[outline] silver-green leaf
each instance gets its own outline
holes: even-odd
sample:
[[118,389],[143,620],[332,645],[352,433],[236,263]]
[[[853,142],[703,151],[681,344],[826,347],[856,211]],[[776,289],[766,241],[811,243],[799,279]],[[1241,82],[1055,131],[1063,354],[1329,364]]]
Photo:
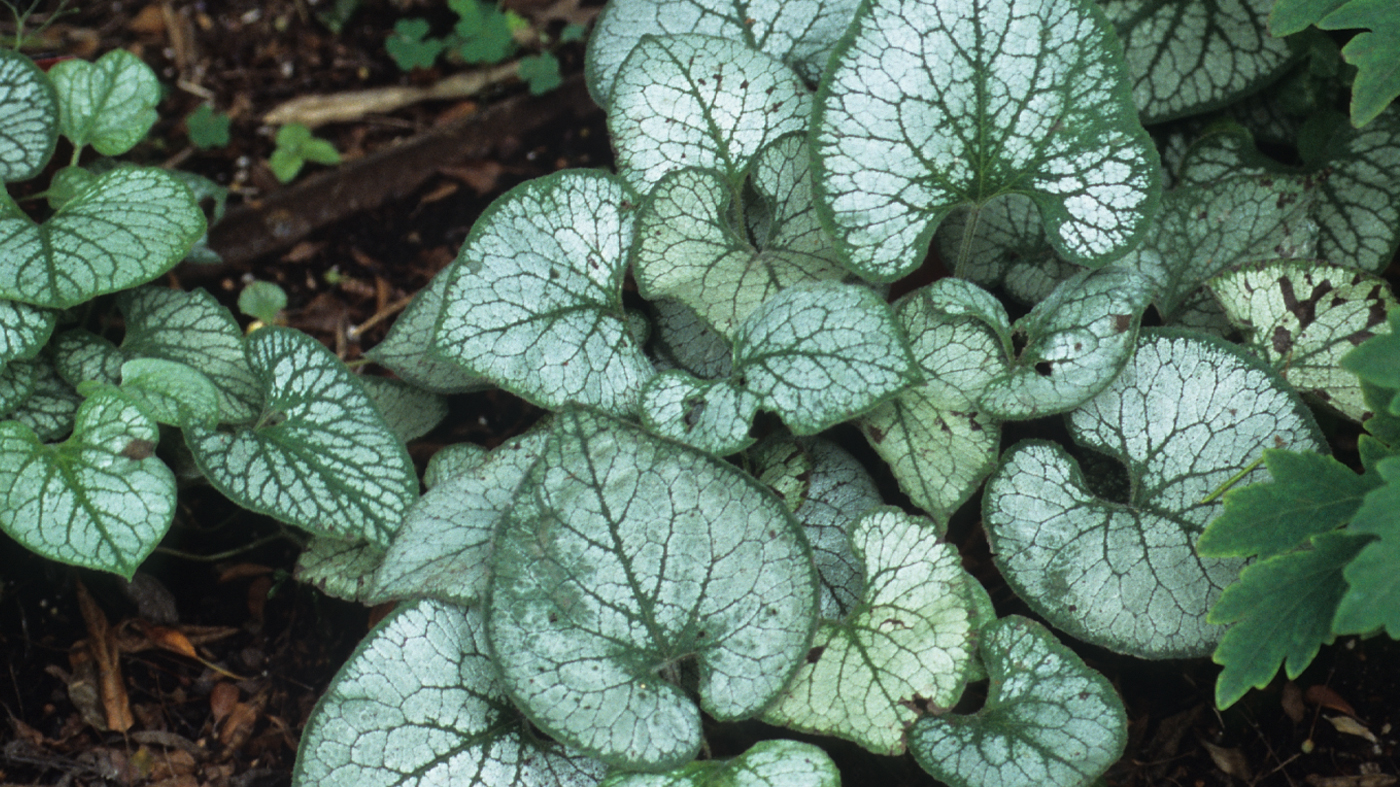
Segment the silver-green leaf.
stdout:
[[812,744],[788,740],[764,740],[754,745],[743,754],[731,759],[713,759],[694,762],[662,774],[628,773],[614,774],[604,781],[602,787],[841,787],[840,774],[835,764],[821,748]]
[[0,50],[0,182],[6,183],[26,180],[35,176],[45,167],[54,151],[58,132],[58,111],[57,97],[51,82],[30,57],[7,47]]
[[79,149],[90,144],[103,156],[117,156],[126,152],[145,136],[157,118],[155,107],[161,97],[161,88],[154,72],[135,55],[121,48],[108,52],[93,63],[78,59],[63,60],[53,66],[48,73],[60,98],[60,127],[64,135]]

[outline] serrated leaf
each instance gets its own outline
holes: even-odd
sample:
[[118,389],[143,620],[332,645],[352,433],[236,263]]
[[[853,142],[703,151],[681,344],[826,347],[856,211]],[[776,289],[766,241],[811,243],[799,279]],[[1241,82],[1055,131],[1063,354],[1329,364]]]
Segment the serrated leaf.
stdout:
[[1301,31],[1350,0],[1276,0],[1269,16],[1269,29],[1272,35],[1282,37]]
[[434,277],[425,288],[418,293],[390,329],[384,340],[366,352],[365,356],[394,372],[397,376],[413,385],[435,393],[444,394],[472,392],[489,388],[491,382],[467,372],[456,364],[432,353],[432,334],[442,310],[443,298],[450,281],[449,276],[439,275]]
[[144,287],[120,293],[117,302],[125,320],[126,331],[120,348],[128,359],[139,357],[157,358],[184,364],[200,371],[218,387],[220,422],[247,423],[253,420],[262,402],[258,386],[244,353],[243,334],[232,314],[208,293],[201,289],[185,292],[153,287]]
[[1342,54],[1347,63],[1358,69],[1352,85],[1352,97],[1350,109],[1352,125],[1359,127],[1370,123],[1400,95],[1400,71],[1393,56],[1400,47],[1400,10],[1386,0],[1351,0],[1318,21],[1317,26],[1324,30],[1363,28],[1369,29],[1355,34],[1342,49]]
[[689,168],[670,172],[655,185],[639,211],[632,263],[640,294],[647,299],[674,298],[691,307],[721,335],[732,338],[740,322],[762,303],[783,288],[805,282],[845,279],[849,274],[835,261],[835,250],[818,221],[812,202],[804,136],[794,134],[781,138],[763,149],[757,159],[749,182],[772,216],[763,242],[754,244],[744,228],[732,225],[736,201],[743,202],[720,171]]
[[[684,373],[673,371],[652,380],[642,392],[643,420],[652,431],[689,442],[697,424],[702,427],[695,439],[711,445],[739,436],[757,407],[777,413],[795,434],[812,434],[866,411],[923,378],[887,305],[873,291],[861,286],[821,282],[786,288],[750,314],[736,331],[731,376],[726,380],[714,382],[690,381]],[[736,442],[719,446],[730,451],[744,447]]]
[[161,88],[154,72],[135,55],[120,48],[107,52],[95,62],[73,59],[59,61],[48,71],[60,100],[60,127],[63,134],[79,149],[90,144],[103,156],[117,156],[126,152],[145,136],[157,118],[155,107],[161,96]]
[[549,432],[536,430],[511,440],[483,455],[470,454],[458,461],[449,473],[439,466],[436,473],[443,476],[409,510],[376,575],[370,599],[375,603],[392,599],[424,596],[466,605],[481,601],[488,589],[493,542],[500,524],[526,475],[542,453]]
[[239,505],[320,534],[352,540],[362,538],[385,547],[417,494],[417,478],[403,445],[390,431],[367,394],[341,362],[311,337],[291,329],[264,327],[246,339],[246,360],[260,389],[262,407],[256,424],[215,431],[194,423],[186,426],[183,434],[201,470],[215,487]]
[[1002,336],[1009,333],[1008,320],[999,302],[970,282],[949,278],[913,292],[895,304],[896,317],[911,340],[912,351],[926,378],[925,384],[907,390],[856,420],[872,447],[888,464],[899,484],[915,503],[938,518],[945,517],[970,497],[995,464],[1000,440],[999,423],[982,412],[976,401],[988,382],[1008,367],[1007,352]]
[[608,762],[631,769],[666,770],[692,759],[701,744],[699,708],[674,681],[689,673],[702,709],[719,721],[754,716],[777,694],[807,651],[816,614],[817,590],[811,556],[797,524],[782,504],[753,479],[718,459],[648,435],[620,421],[577,409],[559,414],[543,456],[529,474],[497,539],[488,634],[510,696],[551,737]]
[[981,629],[979,648],[991,678],[985,707],[971,716],[925,716],[911,728],[909,746],[920,766],[953,787],[1078,787],[1094,781],[1121,755],[1127,743],[1127,713],[1112,686],[1043,627],[1027,619],[1015,616],[995,621]]
[[[1219,501],[1203,502],[1210,494],[1257,459],[1265,447],[1317,451],[1323,444],[1314,421],[1299,397],[1259,361],[1224,342],[1193,333],[1156,330],[1141,335],[1133,358],[1109,387],[1067,417],[1072,435],[1083,446],[1121,461],[1132,487],[1126,501],[1106,500],[1092,493],[1077,462],[1059,445],[1023,441],[1008,451],[988,482],[982,510],[992,550],[1006,580],[1029,605],[1055,626],[1081,639],[1118,651],[1149,658],[1192,657],[1210,652],[1223,632],[1205,620],[1205,612],[1238,573],[1241,560],[1201,558],[1192,549],[1199,532],[1221,512]],[[1246,484],[1263,476],[1260,469],[1237,481]]]
[[115,385],[120,379],[120,370],[124,359],[116,346],[108,340],[84,329],[73,329],[59,334],[50,345],[55,369],[64,381],[75,388],[84,381],[94,381]]
[[595,787],[601,780],[606,767],[533,735],[504,695],[486,646],[481,612],[426,599],[392,613],[363,642],[331,682],[302,735],[293,776],[293,787],[446,787],[451,784],[478,787]]
[[386,555],[382,547],[363,540],[350,541],[326,536],[314,536],[297,560],[293,577],[298,581],[312,585],[329,596],[358,603],[372,603],[371,598],[375,571]]
[[191,423],[198,423],[207,429],[212,429],[219,421],[219,390],[205,374],[187,364],[156,358],[137,358],[122,364],[119,370],[122,390],[131,398],[146,409],[158,423],[182,427]]
[[1236,702],[1252,687],[1265,688],[1283,663],[1289,680],[1297,677],[1312,661],[1321,645],[1332,642],[1332,620],[1346,588],[1342,571],[1366,544],[1367,539],[1338,532],[1311,536],[1311,548],[1269,557],[1244,568],[1237,582],[1228,587],[1209,613],[1208,620],[1213,623],[1231,624],[1211,658],[1224,668],[1215,685],[1216,706],[1224,710]]
[[1097,266],[1131,249],[1156,212],[1160,191],[1157,152],[1137,120],[1126,69],[1106,18],[1091,3],[1075,1],[1021,8],[1011,0],[981,0],[950,6],[907,0],[864,3],[831,60],[812,123],[818,205],[854,271],[873,281],[892,281],[914,270],[922,261],[935,228],[958,205],[978,206],[1004,193],[1022,193],[1035,202],[1054,248],[1071,261]]
[[699,33],[739,41],[793,67],[807,82],[816,83],[833,47],[846,28],[858,3],[849,0],[759,0],[755,2],[736,2],[732,0],[613,0],[603,9],[590,34],[585,63],[585,71],[590,92],[598,105],[607,108],[618,69],[644,35]]
[[158,276],[179,262],[206,229],[204,216],[185,186],[169,174],[154,168],[119,167],[104,174],[39,225],[9,200],[0,200],[0,296],[50,308],[66,308],[106,293],[129,288]]
[[1391,638],[1400,638],[1400,572],[1395,571],[1400,562],[1400,497],[1400,458],[1392,456],[1377,462],[1375,471],[1388,483],[1371,491],[1354,517],[1348,532],[1380,537],[1367,545],[1345,569],[1344,575],[1349,587],[1338,607],[1331,631],[1338,634],[1365,634],[1384,628]]
[[1286,40],[1271,37],[1264,23],[1274,0],[1207,0],[1186,5],[1168,0],[1112,0],[1101,4],[1123,42],[1127,64],[1134,80],[1134,98],[1146,125],[1219,108],[1257,90],[1279,78],[1295,58]]
[[1381,331],[1346,354],[1341,360],[1341,366],[1365,382],[1391,389],[1400,389],[1400,310],[1391,308],[1387,318],[1387,330]]
[[955,704],[963,691],[975,650],[973,621],[964,584],[975,581],[963,571],[957,549],[940,541],[937,528],[930,521],[917,519],[892,508],[882,508],[860,518],[850,536],[851,549],[864,566],[865,583],[859,604],[843,619],[821,621],[805,662],[778,701],[765,712],[764,720],[807,732],[832,735],[851,740],[878,754],[896,755],[905,751],[904,729],[922,714],[924,706],[943,710]]
[[1311,536],[1332,530],[1346,523],[1356,512],[1368,492],[1380,485],[1381,480],[1371,473],[1359,475],[1332,457],[1314,453],[1281,451],[1268,449],[1263,452],[1264,463],[1273,481],[1231,489],[1223,497],[1223,512],[1205,529],[1196,545],[1198,554],[1208,557],[1269,557],[1299,547]]
[[743,754],[731,759],[716,759],[693,762],[667,773],[658,774],[624,773],[614,774],[604,781],[602,787],[840,787],[840,774],[835,765],[824,751],[813,744],[787,740],[765,740],[755,744]]
[[573,170],[539,178],[516,187],[491,205],[474,226],[453,267],[439,275],[449,279],[433,345],[439,354],[540,406],[555,410],[572,402],[597,407],[615,414],[630,414],[652,368],[630,332],[620,296],[634,224],[630,190],[617,179],[601,172]]
[[608,125],[612,134],[619,175],[641,194],[645,194],[668,172],[685,167],[716,169],[734,186],[740,184],[762,148],[787,133],[805,131],[812,106],[811,95],[792,70],[771,57],[753,49],[741,41],[704,35],[687,34],[662,37],[644,35],[620,67],[608,104]]
[[72,436],[60,445],[44,445],[32,430],[14,421],[0,422],[0,527],[30,550],[59,562],[117,573],[130,579],[146,556],[155,548],[173,520],[176,499],[175,476],[153,453],[159,436],[155,426],[139,409],[117,392],[100,392],[79,407]]
[[74,419],[83,398],[59,376],[51,360],[41,357],[32,362],[35,376],[31,391],[18,408],[11,412],[8,417],[16,420],[35,432],[41,441],[50,442],[66,436],[73,427]]
[[1025,336],[1025,344],[1015,362],[989,380],[976,400],[991,418],[1002,420],[1030,419],[1064,411],[1079,406],[1110,384],[1132,352],[1140,317],[1149,304],[1152,291],[1149,279],[1122,264],[1078,273],[1062,284],[1015,325],[1017,333]]
[[6,183],[26,180],[35,176],[46,166],[54,151],[58,132],[58,109],[57,97],[51,82],[29,57],[11,49],[0,49],[0,182]]
[[445,398],[437,394],[421,390],[403,382],[383,377],[361,376],[359,379],[391,430],[401,442],[407,442],[422,436],[437,426],[449,412]]
[[1243,330],[1258,354],[1299,390],[1316,395],[1354,421],[1361,421],[1367,413],[1356,377],[1339,366],[1341,357],[1376,334],[1390,332],[1384,316],[1398,305],[1385,280],[1334,265],[1279,262],[1236,270],[1213,279],[1209,285],[1234,325]]

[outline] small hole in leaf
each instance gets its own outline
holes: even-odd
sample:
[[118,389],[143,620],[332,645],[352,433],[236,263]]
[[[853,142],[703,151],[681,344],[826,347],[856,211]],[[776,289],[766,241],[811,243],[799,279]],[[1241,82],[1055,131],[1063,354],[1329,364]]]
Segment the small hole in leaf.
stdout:
[[1034,369],[1038,375],[1045,377],[1051,376],[1052,370],[1052,364],[1046,360],[1035,364]]

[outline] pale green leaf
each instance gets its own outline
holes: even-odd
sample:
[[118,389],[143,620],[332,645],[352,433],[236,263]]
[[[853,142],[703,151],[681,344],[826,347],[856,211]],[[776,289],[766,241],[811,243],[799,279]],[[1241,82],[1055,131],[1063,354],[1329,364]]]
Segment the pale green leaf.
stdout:
[[428,463],[423,476],[424,487],[431,488],[455,475],[476,470],[485,459],[488,453],[487,449],[474,443],[456,443],[442,448],[433,454]]
[[41,441],[49,442],[66,436],[73,427],[74,418],[83,399],[59,375],[50,359],[40,357],[33,362],[35,376],[32,390],[20,405],[8,415],[35,432]]
[[297,581],[312,585],[327,595],[356,603],[370,603],[375,571],[386,555],[383,548],[363,540],[350,541],[318,534],[298,557],[293,576]]
[[803,441],[785,435],[771,438],[755,446],[745,454],[746,468],[758,481],[766,486],[782,500],[789,511],[796,511],[806,501],[812,482],[813,458],[803,446]]
[[643,389],[640,406],[642,424],[652,433],[680,441],[698,449],[720,456],[736,453],[752,444],[754,439],[750,434],[750,424],[761,403],[761,399],[751,391],[736,387],[729,379],[709,381],[697,379],[685,371],[669,370],[654,376]]
[[130,579],[146,556],[155,548],[173,520],[176,499],[175,476],[153,453],[159,437],[155,424],[121,394],[109,391],[96,394],[79,408],[72,436],[60,445],[44,445],[32,430],[14,421],[0,422],[0,527],[30,550],[60,562],[117,573]]
[[33,361],[14,361],[0,368],[0,416],[6,416],[26,401],[35,389],[39,364]]
[[435,473],[442,476],[409,510],[378,571],[370,598],[375,603],[392,599],[425,596],[462,604],[474,604],[485,596],[490,578],[490,564],[494,539],[501,520],[516,495],[522,481],[542,453],[548,431],[535,430],[504,443],[485,455],[472,452],[459,458],[449,472],[439,465]]
[[691,307],[719,333],[730,339],[743,319],[780,289],[804,282],[845,279],[849,274],[835,261],[835,249],[820,226],[812,202],[804,136],[794,134],[783,137],[763,149],[755,163],[749,183],[763,202],[768,220],[764,241],[755,245],[744,227],[733,226],[737,201],[743,201],[719,171],[688,168],[670,172],[657,183],[639,210],[633,264],[639,293],[648,299],[673,298]]
[[[496,541],[489,627],[491,645],[511,697],[548,735],[618,767],[664,771],[692,759],[701,745],[700,707],[717,720],[754,716],[779,692],[808,650],[817,604],[817,583],[810,552],[798,526],[781,502],[753,479],[725,462],[649,435],[625,423],[584,411],[567,410],[556,417],[550,440],[521,489]],[[700,709],[677,681],[684,680],[699,697]]]
[[764,720],[812,733],[833,735],[853,741],[878,754],[895,755],[905,751],[905,728],[921,715],[920,705],[937,711],[951,708],[962,694],[973,659],[975,627],[968,594],[962,586],[975,581],[962,569],[960,556],[952,545],[941,542],[934,523],[883,507],[860,518],[850,536],[851,549],[864,568],[865,584],[858,604],[845,618],[821,621],[804,664],[777,703],[765,711]]
[[122,364],[119,371],[122,389],[134,400],[146,408],[157,422],[177,426],[198,422],[206,428],[213,428],[219,419],[219,390],[208,377],[197,369],[179,362],[155,358],[137,358]]
[[443,396],[416,388],[404,382],[383,377],[360,376],[360,381],[368,393],[391,430],[400,441],[406,442],[422,436],[437,426],[448,413],[447,401]]
[[591,94],[600,107],[608,107],[615,77],[627,56],[645,34],[659,35],[697,33],[740,41],[793,67],[807,82],[816,83],[834,45],[845,30],[858,3],[848,0],[758,0],[751,2],[724,0],[614,0],[606,5],[590,33],[585,63],[585,72]]
[[1023,617],[1008,617],[982,628],[979,650],[991,677],[986,704],[971,716],[925,716],[910,731],[909,747],[922,768],[953,787],[1076,787],[1090,784],[1120,757],[1127,743],[1127,721],[1125,709],[1109,681],[1093,670],[1045,628]]
[[51,351],[55,369],[64,381],[75,388],[84,381],[94,381],[116,385],[120,379],[121,365],[125,360],[115,344],[104,338],[83,329],[73,329],[59,334],[51,343]]
[[246,340],[246,360],[260,389],[261,411],[255,424],[217,431],[190,423],[183,433],[199,467],[214,486],[239,505],[319,534],[348,539],[363,538],[384,547],[417,494],[417,477],[402,443],[394,436],[355,377],[323,346],[300,331],[266,326]]
[[78,148],[91,145],[104,156],[116,156],[126,152],[145,136],[157,118],[155,107],[161,96],[161,88],[154,72],[137,57],[124,49],[113,49],[94,62],[74,59],[60,61],[50,69],[49,74],[60,100],[60,127],[63,134]]
[[1109,22],[1092,3],[1073,0],[1023,8],[1011,0],[978,0],[950,5],[909,0],[863,3],[847,36],[835,50],[812,123],[818,203],[855,271],[874,281],[891,281],[919,267],[936,226],[958,205],[978,206],[1004,193],[1023,193],[1036,204],[1053,246],[1069,260],[1099,266],[1134,246],[1156,211],[1160,190],[1158,157],[1149,137],[1138,123],[1126,68]]
[[155,168],[118,167],[100,176],[90,187],[76,195],[39,226],[9,199],[0,204],[0,296],[45,307],[65,308],[109,292],[126,289],[156,277],[178,263],[206,230],[204,217],[187,188],[174,177]]
[[38,308],[22,303],[0,299],[0,367],[13,361],[34,358],[49,339],[57,322],[57,312]]
[[449,284],[449,276],[435,276],[396,320],[383,341],[364,353],[366,357],[394,372],[397,376],[413,385],[435,393],[446,394],[472,392],[489,388],[489,382],[462,369],[456,364],[433,353],[431,341],[434,327],[442,311],[443,297]]
[[713,379],[728,377],[732,371],[732,346],[690,308],[676,300],[662,299],[650,303],[656,328],[657,348],[663,364],[682,369],[702,378]]
[[1118,264],[1079,273],[1064,282],[1016,324],[1016,332],[1025,337],[1025,345],[1012,365],[989,381],[977,399],[988,416],[1001,420],[1027,419],[1062,412],[1082,404],[1110,384],[1131,354],[1141,316],[1147,307],[1153,290],[1148,279],[1125,265]]
[[[1205,620],[1206,612],[1238,573],[1242,560],[1201,558],[1192,549],[1202,529],[1220,513],[1220,501],[1204,499],[1258,459],[1265,448],[1317,450],[1324,445],[1311,415],[1296,394],[1258,360],[1227,343],[1192,333],[1156,330],[1140,336],[1134,356],[1108,388],[1068,416],[1071,434],[1084,447],[1122,462],[1131,485],[1126,500],[1107,500],[1092,492],[1079,465],[1061,446],[1025,441],[1009,450],[988,482],[983,507],[985,524],[998,567],[1019,596],[1053,625],[1081,639],[1118,651],[1149,658],[1195,657],[1209,653],[1223,632]],[[1264,479],[1262,467],[1236,481],[1245,484]]]
[[185,292],[155,287],[144,287],[121,293],[116,300],[124,317],[126,331],[120,348],[127,359],[142,357],[162,359],[182,363],[203,373],[218,388],[220,422],[250,423],[261,405],[261,393],[244,353],[243,334],[232,314],[213,297],[202,289]]
[[743,754],[731,759],[712,759],[693,762],[666,773],[656,774],[634,773],[617,773],[605,780],[602,787],[841,787],[840,772],[825,752],[813,744],[787,740],[765,740],[755,744]]
[[0,181],[5,183],[26,180],[38,174],[45,166],[54,152],[58,131],[58,107],[56,94],[50,81],[28,56],[7,48],[0,48]]
[[619,175],[643,195],[668,172],[686,167],[716,169],[734,186],[740,184],[762,148],[786,133],[805,131],[813,102],[809,92],[791,68],[737,40],[690,34],[661,37],[645,35],[621,65],[608,104],[608,123],[612,134]]
[[392,613],[370,633],[332,680],[302,734],[293,779],[293,787],[596,787],[606,770],[602,764],[574,754],[533,734],[505,697],[485,641],[481,612],[426,599]]
[[630,414],[652,368],[631,334],[622,301],[622,284],[634,225],[630,190],[615,177],[596,171],[570,170],[532,180],[512,190],[492,204],[474,226],[453,267],[438,275],[449,278],[434,342],[436,353],[538,405],[555,410],[571,402],[598,407],[614,414]]
[[1109,0],[1100,4],[1117,29],[1134,83],[1134,96],[1143,123],[1152,124],[1221,107],[1259,89],[1280,77],[1295,58],[1286,40],[1271,37],[1264,23],[1274,0]]
[[1236,270],[1211,280],[1210,286],[1234,324],[1243,331],[1256,352],[1298,390],[1316,395],[1353,420],[1360,421],[1367,413],[1358,379],[1340,366],[1340,358],[1369,337],[1390,331],[1385,315],[1398,305],[1385,280],[1335,265],[1279,262]]

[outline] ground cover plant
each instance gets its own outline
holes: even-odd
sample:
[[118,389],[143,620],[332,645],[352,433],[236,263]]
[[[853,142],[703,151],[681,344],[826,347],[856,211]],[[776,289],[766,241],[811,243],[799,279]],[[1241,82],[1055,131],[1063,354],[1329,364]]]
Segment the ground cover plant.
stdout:
[[[833,784],[839,778],[825,751],[809,742],[768,741],[731,760],[703,757],[712,723],[756,719],[886,754],[905,753],[948,784],[1089,784],[1123,752],[1126,714],[1112,687],[1038,622],[998,613],[944,536],[952,512],[976,504],[1006,582],[1042,619],[1074,638],[1147,659],[1213,655],[1226,667],[1216,695],[1223,707],[1285,666],[1294,676],[1334,634],[1397,628],[1376,613],[1393,594],[1395,359],[1391,292],[1375,275],[1395,255],[1400,123],[1392,107],[1355,129],[1333,102],[1346,75],[1335,44],[1312,29],[1289,41],[1267,36],[1262,8],[1221,5],[1207,24],[1136,4],[985,2],[957,10],[931,3],[787,4],[768,10],[613,0],[589,42],[589,88],[608,113],[618,172],[566,171],[520,185],[487,209],[459,253],[370,355],[399,380],[356,375],[305,334],[271,326],[244,337],[229,313],[206,295],[139,286],[175,261],[53,300],[17,265],[5,283],[16,314],[52,321],[15,339],[11,367],[47,370],[67,409],[41,434],[37,388],[16,398],[0,464],[4,526],[51,558],[130,575],[168,526],[175,477],[201,477],[237,503],[314,533],[301,575],[332,593],[364,602],[401,601],[336,678],[304,731],[297,783]],[[420,484],[402,444],[443,416],[445,395],[493,386],[506,389],[554,415],[491,452],[464,443],[438,453]],[[55,180],[70,184],[43,224],[14,207],[13,237],[56,237],[107,171],[101,163]],[[15,58],[10,86],[75,143],[100,137],[51,119],[84,102],[58,76],[58,109],[44,102],[46,77]],[[909,497],[904,508],[885,506],[865,466],[822,433],[851,423]],[[53,333],[74,307],[117,290],[125,334],[119,346],[82,328]],[[1366,423],[1361,476],[1331,459],[1313,410]],[[930,245],[956,274],[891,299],[891,285],[926,266]],[[1001,443],[1006,424],[1061,420],[1071,439]],[[55,136],[46,130],[12,155],[16,182],[43,168]],[[986,683],[986,701],[975,713],[955,710],[970,685]],[[172,243],[177,261],[203,228],[193,223]],[[37,253],[34,270],[73,270]],[[1278,592],[1306,576],[1310,595]],[[1310,473],[1330,482],[1301,497]]]

